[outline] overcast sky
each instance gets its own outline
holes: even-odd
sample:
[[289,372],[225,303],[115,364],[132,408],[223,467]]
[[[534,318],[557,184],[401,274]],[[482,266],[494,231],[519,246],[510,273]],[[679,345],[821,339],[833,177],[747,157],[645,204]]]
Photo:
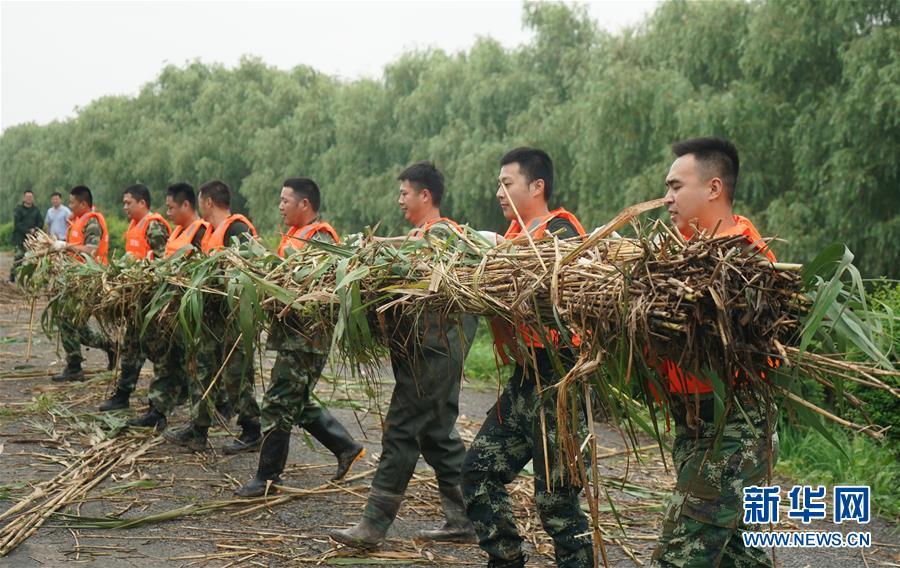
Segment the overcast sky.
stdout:
[[[191,59],[235,65],[243,54],[259,56],[267,63],[286,70],[301,63],[342,78],[380,77],[383,66],[407,51],[435,46],[451,53],[469,48],[478,36],[490,36],[510,48],[530,39],[521,26],[522,2],[498,2],[212,2],[79,2],[1,1],[0,6],[0,129],[32,120],[41,124],[74,116],[74,109],[104,95],[136,94],[141,85],[153,80],[166,64],[182,65]],[[605,28],[614,32],[638,22],[654,9],[659,0],[610,0],[589,3],[590,14]]]

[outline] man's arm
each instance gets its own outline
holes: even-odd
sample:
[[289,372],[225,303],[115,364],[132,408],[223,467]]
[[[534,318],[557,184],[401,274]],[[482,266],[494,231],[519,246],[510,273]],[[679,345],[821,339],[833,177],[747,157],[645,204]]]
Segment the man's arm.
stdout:
[[152,251],[153,258],[164,258],[166,246],[168,240],[169,232],[167,228],[162,222],[156,221],[150,221],[146,234],[147,241]]

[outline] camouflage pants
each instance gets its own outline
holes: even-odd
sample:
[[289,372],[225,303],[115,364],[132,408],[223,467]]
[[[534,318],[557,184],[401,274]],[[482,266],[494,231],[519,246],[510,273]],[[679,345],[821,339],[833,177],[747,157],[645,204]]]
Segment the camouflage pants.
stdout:
[[154,376],[149,385],[148,396],[151,405],[164,415],[169,415],[173,412],[179,401],[188,389],[188,376],[186,366],[186,356],[184,347],[179,336],[169,339],[151,329],[146,334],[145,351],[148,357],[153,363]]
[[271,380],[264,396],[261,411],[261,426],[264,433],[276,428],[290,432],[294,425],[302,427],[317,420],[320,414],[329,412],[311,399],[311,394],[315,387],[327,360],[327,355],[291,349],[279,349],[271,373]]
[[106,351],[114,347],[110,338],[104,333],[98,329],[94,329],[88,322],[77,326],[65,322],[60,324],[60,340],[66,355],[66,361],[69,366],[80,366],[83,360],[81,349],[82,345],[99,349]]
[[[684,403],[675,403],[672,412],[677,432],[673,446],[673,461],[677,476],[675,489],[664,518],[662,534],[654,551],[651,565],[658,567],[681,567],[694,568],[733,567],[744,568],[773,566],[763,549],[745,547],[741,535],[743,528],[743,487],[753,485],[763,485],[768,475],[770,454],[773,468],[778,454],[778,437],[775,431],[776,409],[756,400],[750,392],[742,392],[737,397],[750,423],[737,408],[727,417],[722,435],[716,440],[711,397],[701,397],[698,416],[688,419]],[[767,418],[773,431],[771,438],[766,435]]]
[[[542,405],[535,384],[534,370],[518,365],[496,404],[491,408],[483,425],[466,455],[463,470],[463,489],[468,516],[474,524],[481,548],[494,559],[509,560],[521,554],[522,538],[517,530],[510,499],[504,485],[512,482],[529,461],[533,461],[535,502],[543,527],[553,539],[557,565],[564,568],[593,566],[593,550],[590,537],[578,536],[588,532],[588,521],[580,506],[579,495],[581,489],[569,479],[567,467],[558,460],[555,395],[546,397]],[[546,352],[537,348],[536,357],[542,386],[558,381]],[[544,452],[540,416],[542,407],[544,411],[547,439],[547,456]],[[546,476],[547,466],[550,473],[550,481]]]
[[425,333],[436,335],[418,345],[409,345],[405,351],[391,350],[391,362],[395,379],[395,384],[389,408],[384,422],[381,457],[372,483],[372,487],[394,494],[403,494],[414,473],[420,454],[434,470],[440,489],[460,486],[462,465],[466,450],[455,426],[459,411],[459,395],[464,363],[477,329],[477,319],[470,316],[462,318],[462,323],[446,323],[454,329],[442,329],[436,324]]
[[220,398],[212,393],[204,399],[203,395],[221,369],[221,374],[217,381],[217,387],[223,390],[227,400],[238,414],[238,424],[259,422],[260,408],[255,398],[254,389],[255,371],[253,361],[253,351],[245,347],[242,339],[232,351],[239,334],[229,326],[222,324],[216,327],[218,331],[225,329],[224,333],[217,335],[215,331],[205,327],[195,355],[197,371],[196,379],[189,382],[191,389],[191,419],[194,426],[207,427],[211,426],[216,400]]
[[131,393],[135,390],[139,378],[140,372],[145,362],[146,358],[144,346],[140,336],[140,330],[130,321],[126,326],[124,337],[119,356],[120,374],[117,383],[117,388],[124,391]]

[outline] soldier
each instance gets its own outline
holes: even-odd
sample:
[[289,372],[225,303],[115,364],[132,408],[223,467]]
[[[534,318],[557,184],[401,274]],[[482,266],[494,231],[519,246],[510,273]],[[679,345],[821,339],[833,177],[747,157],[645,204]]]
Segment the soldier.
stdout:
[[[257,473],[252,480],[236,491],[236,495],[243,497],[256,497],[265,494],[270,482],[279,483],[288,456],[291,432],[294,424],[304,428],[334,454],[337,459],[337,471],[331,479],[335,481],[344,478],[353,464],[365,454],[365,449],[355,441],[339,421],[310,397],[326,363],[331,342],[331,335],[306,335],[299,324],[288,316],[284,319],[273,319],[266,348],[277,352],[270,383],[263,399],[261,420],[263,439]],[[306,178],[289,178],[284,183],[281,192],[279,209],[288,231],[283,236],[277,252],[282,258],[305,246],[307,240],[339,243],[339,236],[331,226],[319,218],[320,190],[313,180]]]
[[[330,532],[333,539],[349,546],[366,549],[380,546],[398,511],[420,455],[435,469],[446,521],[439,529],[419,531],[419,539],[464,542],[474,542],[474,531],[466,515],[460,486],[465,447],[455,427],[459,411],[459,395],[464,362],[477,328],[477,319],[472,316],[456,316],[426,311],[417,322],[401,321],[396,323],[390,346],[391,363],[395,378],[395,385],[384,425],[381,456],[361,521],[351,528]],[[406,219],[415,227],[410,237],[450,240],[461,230],[455,222],[442,216],[439,208],[444,190],[444,177],[430,162],[413,164],[399,175],[400,196],[398,201]]]
[[[125,254],[136,260],[163,258],[166,244],[171,228],[162,216],[150,210],[151,197],[149,189],[144,184],[134,184],[123,191],[123,209],[130,222],[124,236],[125,246]],[[132,318],[127,321],[121,353],[120,374],[114,394],[100,405],[99,411],[109,411],[127,408],[129,404],[129,399],[137,384],[141,370],[145,361],[145,347],[142,342],[136,320]]]
[[[521,325],[517,333],[530,352],[523,358],[511,341],[504,343],[502,332],[494,333],[498,347],[508,346],[517,358],[514,371],[496,404],[492,407],[465,458],[463,469],[463,488],[468,517],[473,521],[481,548],[488,553],[490,567],[523,567],[525,561],[508,494],[504,485],[513,481],[526,464],[533,460],[535,503],[544,528],[553,538],[557,565],[564,568],[593,566],[593,551],[590,539],[584,536],[588,531],[588,523],[579,503],[580,488],[570,477],[566,463],[560,463],[556,435],[557,423],[555,390],[543,397],[537,388],[555,384],[562,376],[555,371],[547,349],[557,349],[565,372],[572,368],[573,358],[570,349],[559,345],[558,330],[546,329],[543,336],[554,344],[545,346],[536,330]],[[502,158],[497,196],[504,216],[511,221],[505,239],[514,239],[523,235],[526,230],[536,239],[551,234],[564,238],[585,234],[576,216],[561,208],[549,211],[548,202],[554,189],[552,160],[544,151],[532,148],[516,148]],[[543,439],[541,414],[547,437]]]
[[[211,424],[212,412],[210,401],[202,397],[221,368],[221,383],[230,401],[238,410],[238,423],[243,428],[239,438],[224,445],[222,449],[227,454],[257,450],[261,443],[259,406],[254,396],[254,381],[253,348],[246,345],[248,338],[242,338],[235,321],[227,316],[224,305],[212,300],[206,308],[209,321],[202,326],[196,354],[197,379],[190,382],[192,392],[191,424],[176,431],[168,431],[163,435],[171,442],[199,451],[206,449],[208,430]],[[199,204],[203,219],[211,224],[203,243],[203,253],[211,254],[220,249],[256,237],[257,233],[251,222],[243,215],[231,213],[230,188],[221,180],[214,180],[199,186]]]
[[[69,205],[73,215],[67,233],[66,241],[58,240],[53,243],[53,251],[67,250],[77,259],[84,262],[86,255],[104,265],[108,263],[108,233],[105,220],[102,214],[94,210],[91,190],[85,186],[76,186],[70,190]],[[112,341],[103,333],[92,329],[86,322],[82,325],[76,325],[63,320],[60,324],[60,339],[66,354],[67,365],[63,372],[51,378],[55,382],[78,381],[84,380],[84,374],[81,365],[83,358],[81,352],[81,345],[103,349],[107,355],[109,371],[114,368],[117,355]]]
[[[713,389],[710,380],[683,371],[672,361],[665,360],[659,365],[663,381],[669,387],[670,410],[675,426],[673,457],[677,475],[675,488],[664,518],[662,533],[650,565],[661,567],[735,566],[740,567],[771,566],[772,562],[762,549],[745,547],[739,533],[743,529],[742,502],[744,486],[762,485],[777,458],[778,438],[775,429],[777,409],[746,388],[734,387],[734,395],[743,411],[727,413],[722,433],[716,436]],[[699,138],[677,142],[672,148],[676,157],[666,178],[666,202],[673,223],[686,239],[694,238],[698,230],[714,236],[743,236],[774,262],[775,258],[750,220],[733,213],[732,206],[739,169],[739,155],[733,144],[718,138]]]
[[[148,388],[149,407],[146,415],[128,420],[130,426],[150,427],[155,426],[158,431],[164,430],[169,416],[178,404],[186,398],[189,389],[186,362],[187,347],[178,327],[170,336],[162,334],[151,324],[145,333],[147,352],[154,364],[154,377]],[[192,186],[186,183],[176,183],[168,188],[166,197],[167,215],[175,226],[166,242],[164,254],[167,258],[186,249],[193,251],[201,251],[204,237],[209,228],[209,223],[199,218],[196,212],[196,197]]]

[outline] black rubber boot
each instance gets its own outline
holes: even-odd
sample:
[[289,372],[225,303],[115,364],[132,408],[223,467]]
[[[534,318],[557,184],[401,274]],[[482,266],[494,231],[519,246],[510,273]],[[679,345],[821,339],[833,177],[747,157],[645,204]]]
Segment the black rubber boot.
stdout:
[[513,559],[506,559],[490,558],[488,564],[488,568],[525,568],[526,557],[524,554],[520,554],[519,556]]
[[86,378],[80,363],[68,363],[63,372],[57,375],[53,376],[51,380],[54,382],[63,382],[82,381]]
[[99,410],[102,412],[124,409],[129,407],[130,392],[117,388],[115,393],[108,399],[99,406]]
[[[261,445],[259,461],[257,472],[254,478],[235,492],[238,497],[258,497],[266,494],[266,489],[270,482],[275,483],[280,483],[280,476],[284,469],[289,452],[291,431],[275,429],[268,432],[264,437]],[[269,493],[275,492],[274,488],[270,488]]]
[[207,448],[207,436],[208,428],[191,425],[177,430],[165,430],[164,435],[165,439],[171,442],[188,448],[193,451],[205,451]]
[[365,448],[355,441],[343,425],[327,410],[324,409],[315,421],[304,425],[305,429],[316,439],[334,454],[338,462],[336,472],[330,480],[335,481],[343,479],[349,471],[353,464],[365,455]]
[[446,521],[441,528],[430,530],[421,530],[416,533],[416,539],[440,542],[473,543],[478,542],[473,526],[466,514],[462,493],[458,486],[441,489],[441,498]]
[[262,442],[259,420],[251,420],[241,423],[242,429],[241,435],[238,438],[227,443],[221,447],[224,454],[231,455],[243,452],[250,452],[259,450]]
[[329,531],[329,536],[339,543],[358,549],[369,550],[377,548],[383,543],[385,536],[399,509],[404,496],[372,488],[364,510],[362,521],[347,529]]
[[145,414],[141,416],[132,418],[127,420],[126,425],[133,427],[154,427],[158,433],[165,430],[167,425],[167,420],[165,416],[151,405]]

